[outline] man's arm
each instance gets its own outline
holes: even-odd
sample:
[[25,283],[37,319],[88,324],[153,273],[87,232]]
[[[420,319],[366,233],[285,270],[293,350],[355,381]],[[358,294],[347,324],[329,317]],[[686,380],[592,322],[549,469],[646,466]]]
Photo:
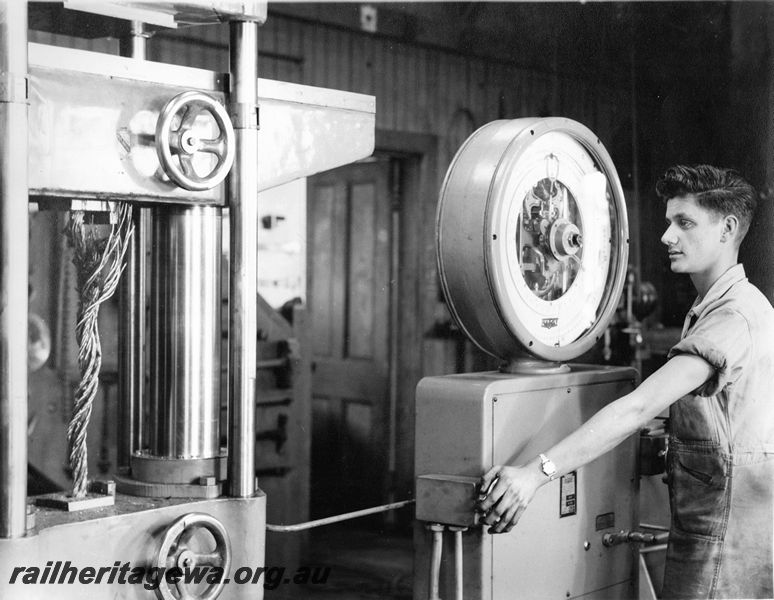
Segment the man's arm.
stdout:
[[[604,407],[574,432],[545,452],[557,467],[557,476],[571,472],[609,451],[646,424],[674,402],[699,387],[713,375],[714,367],[698,356],[686,354],[675,356],[633,391]],[[477,504],[476,509],[486,515],[485,522],[490,525],[490,533],[508,532],[512,529],[539,487],[548,482],[537,457],[526,464],[519,466],[495,466],[482,477],[481,492],[487,495]]]

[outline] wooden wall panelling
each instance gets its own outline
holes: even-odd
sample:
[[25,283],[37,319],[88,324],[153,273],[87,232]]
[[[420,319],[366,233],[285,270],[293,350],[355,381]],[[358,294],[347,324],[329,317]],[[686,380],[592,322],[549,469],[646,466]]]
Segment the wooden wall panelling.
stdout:
[[[373,89],[374,81],[373,48],[373,44],[367,43],[366,37],[358,36],[351,36],[350,41],[349,50],[352,54],[351,71],[351,83],[353,92],[371,94]],[[376,109],[377,115],[381,109],[380,103],[377,98]]]
[[[625,118],[621,114],[610,115],[609,110],[616,110],[617,103],[606,103],[605,98],[619,98],[613,87],[603,82],[582,80],[572,76],[556,76],[526,69],[507,63],[422,47],[384,37],[311,23],[277,15],[272,17],[260,30],[259,45],[265,55],[260,64],[261,76],[375,95],[377,102],[377,125],[379,129],[436,134],[443,138],[449,118],[460,108],[470,109],[478,125],[497,118],[555,114],[564,114],[580,120],[592,128],[604,128],[611,120]],[[152,39],[156,59],[200,66],[202,62],[223,63],[225,52],[212,47],[203,50],[186,47],[196,45],[193,41],[178,39],[179,33],[163,33]],[[206,44],[227,43],[227,28],[221,27],[206,31]]]
[[340,40],[341,32],[338,30],[330,28],[323,28],[320,33],[320,40],[323,46],[318,45],[317,50],[321,56],[321,63],[323,70],[319,75],[316,85],[337,89],[341,89],[346,86],[338,83],[344,74],[343,64],[347,56],[341,54],[337,41]]
[[469,98],[468,105],[473,113],[477,124],[494,119],[488,109],[488,96],[493,92],[487,85],[487,66],[485,62],[481,60],[470,61],[469,68],[468,92]]
[[416,116],[416,105],[415,100],[418,88],[417,69],[419,58],[412,64],[408,47],[404,44],[396,44],[394,48],[393,79],[393,99],[396,105],[397,120],[404,124],[403,130],[415,131],[419,128]]
[[393,78],[394,74],[392,44],[390,40],[379,40],[374,42],[374,59],[373,64],[374,74],[373,93],[376,97],[377,112],[376,117],[376,126],[381,129],[396,130],[396,125],[394,116],[395,104],[393,96],[395,82]]

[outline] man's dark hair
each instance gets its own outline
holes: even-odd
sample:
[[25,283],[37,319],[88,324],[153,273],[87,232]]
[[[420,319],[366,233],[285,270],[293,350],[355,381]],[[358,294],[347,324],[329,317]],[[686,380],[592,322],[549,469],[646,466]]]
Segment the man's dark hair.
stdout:
[[757,195],[755,190],[737,171],[708,165],[700,165],[690,166],[678,165],[668,169],[656,184],[656,190],[659,196],[666,201],[674,197],[690,195],[696,198],[698,204],[720,216],[733,215],[739,220],[739,230],[738,243],[742,240],[748,231],[757,203]]

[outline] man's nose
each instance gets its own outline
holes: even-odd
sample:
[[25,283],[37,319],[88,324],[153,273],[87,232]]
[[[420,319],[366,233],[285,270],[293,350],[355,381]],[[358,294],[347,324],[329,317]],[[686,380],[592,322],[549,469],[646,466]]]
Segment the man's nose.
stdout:
[[669,225],[664,233],[661,238],[661,242],[667,246],[675,244],[677,241],[676,235],[673,229],[673,225]]

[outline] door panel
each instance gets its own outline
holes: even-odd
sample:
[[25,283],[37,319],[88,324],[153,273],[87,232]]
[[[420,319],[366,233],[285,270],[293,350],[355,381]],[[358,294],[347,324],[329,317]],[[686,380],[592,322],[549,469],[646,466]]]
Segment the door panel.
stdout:
[[308,192],[309,264],[308,286],[314,350],[312,461],[312,516],[317,517],[363,507],[381,501],[384,495],[387,463],[389,376],[389,329],[390,207],[387,184],[389,163],[386,159],[346,166],[310,179]]

